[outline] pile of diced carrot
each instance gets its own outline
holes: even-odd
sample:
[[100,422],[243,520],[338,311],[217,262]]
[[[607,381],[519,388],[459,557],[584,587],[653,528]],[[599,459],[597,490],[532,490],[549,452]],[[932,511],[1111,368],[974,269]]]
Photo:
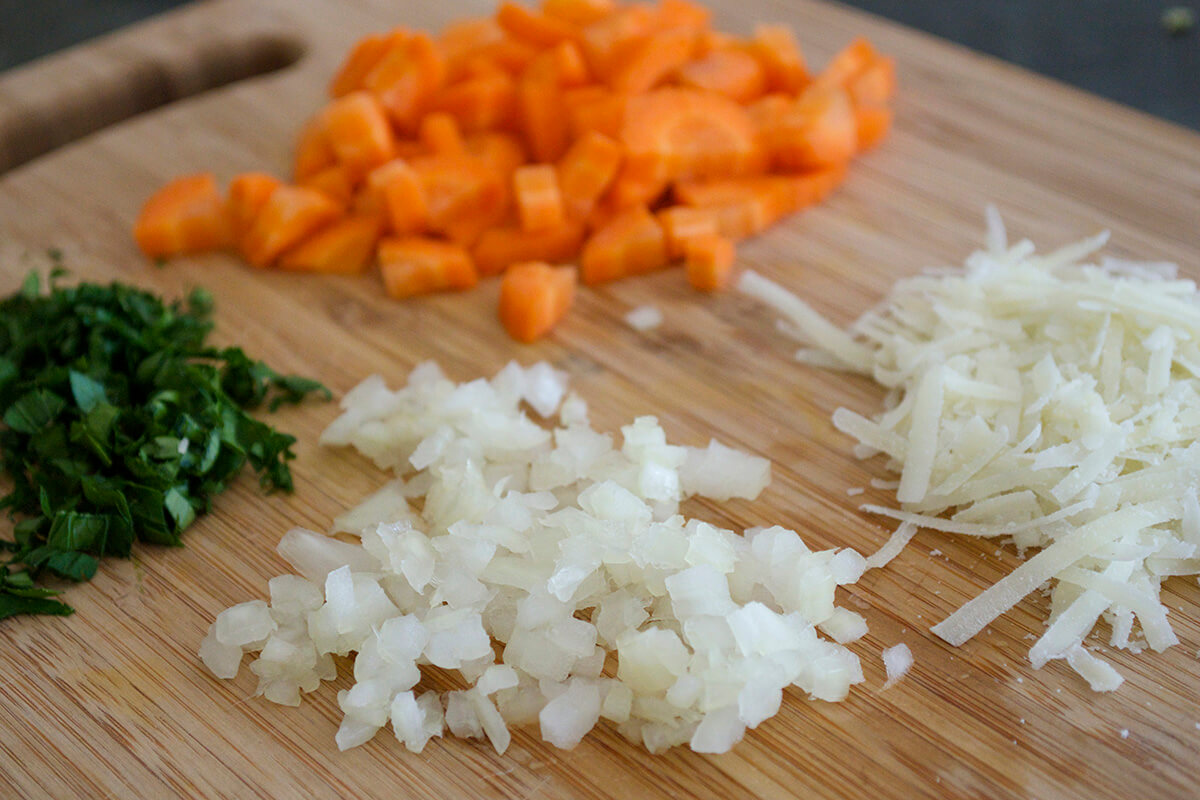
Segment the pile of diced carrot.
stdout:
[[824,199],[843,179],[849,160],[881,139],[890,128],[895,65],[861,38],[851,43],[819,74],[810,74],[793,34],[784,26],[758,25],[750,38],[713,31],[709,11],[689,0],[620,4],[615,0],[543,0],[537,10],[503,1],[494,16],[453,23],[438,36],[402,29],[370,35],[357,42],[329,85],[331,100],[300,132],[290,184],[260,172],[237,175],[223,194],[209,173],[180,177],[149,198],[134,227],[135,239],[149,257],[232,248],[253,266],[312,272],[356,273],[377,262],[387,292],[394,298],[473,287],[481,277],[503,274],[499,316],[514,339],[532,341],[552,328],[571,305],[576,278],[593,285],[684,262],[689,283],[704,291],[726,286],[734,263],[734,242],[762,231],[787,215]]

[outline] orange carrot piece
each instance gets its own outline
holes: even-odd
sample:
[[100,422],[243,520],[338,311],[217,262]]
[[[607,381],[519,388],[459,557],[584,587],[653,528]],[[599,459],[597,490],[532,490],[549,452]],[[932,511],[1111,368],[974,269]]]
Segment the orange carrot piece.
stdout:
[[603,195],[618,173],[622,157],[620,145],[612,139],[594,131],[586,133],[575,140],[558,165],[559,182],[563,199],[567,212],[576,219],[583,219],[588,216],[598,199]]
[[448,24],[437,37],[437,46],[444,59],[447,80],[454,80],[459,77],[465,64],[473,60],[480,51],[504,39],[506,34],[493,18],[463,18]]
[[576,273],[573,267],[554,267],[544,262],[526,262],[514,265],[507,270],[501,282],[499,298],[498,313],[501,323],[512,338],[523,343],[530,343],[544,336],[562,320],[573,303],[576,281]]
[[321,123],[332,148],[339,162],[355,175],[363,175],[371,169],[385,163],[393,157],[395,148],[394,137],[386,113],[375,96],[368,92],[360,90],[344,96],[331,102],[321,114]]
[[572,41],[564,41],[557,45],[549,51],[549,57],[552,63],[552,68],[558,80],[560,86],[566,88],[574,88],[587,84],[591,79],[591,74],[586,60],[578,45]]
[[269,267],[282,252],[340,217],[342,212],[336,203],[317,190],[283,184],[274,190],[241,242],[242,253],[249,263],[258,267]]
[[619,213],[602,228],[593,233],[584,246],[580,260],[582,281],[589,286],[655,270],[666,266],[669,262],[663,230],[653,215],[644,207],[635,207]]
[[307,122],[300,132],[294,152],[292,176],[295,181],[303,180],[337,163],[337,157],[331,145],[320,114]]
[[602,86],[587,86],[563,92],[563,103],[572,139],[579,139],[589,132],[595,132],[615,140],[620,138],[628,101],[628,95],[621,93],[615,93]]
[[847,174],[847,167],[844,163],[822,169],[787,177],[791,184],[792,210],[797,211],[815,205],[823,201],[838,187],[843,183]]
[[710,11],[697,3],[686,0],[660,0],[656,13],[656,25],[661,28],[690,28],[696,31],[710,27],[712,15]]
[[513,174],[513,187],[522,229],[529,232],[541,231],[561,227],[565,220],[564,205],[557,172],[554,166],[549,164],[532,164],[519,167]]
[[716,215],[718,234],[738,240],[760,233],[796,209],[799,185],[792,179],[782,176],[758,176],[754,177],[703,182],[685,182],[675,186],[675,194],[681,202],[710,210]]
[[260,172],[250,172],[237,175],[231,180],[227,192],[226,208],[231,228],[232,241],[236,244],[241,242],[246,233],[251,227],[272,193],[281,184],[280,180],[269,174]]
[[616,68],[621,64],[632,48],[636,47],[643,37],[654,31],[657,23],[654,10],[645,5],[628,5],[581,29],[580,40],[583,52],[594,75],[601,79],[608,79]]
[[352,202],[357,182],[346,167],[339,165],[333,165],[302,180],[297,181],[297,185],[315,189],[320,191],[344,209]]
[[618,211],[637,206],[653,207],[667,190],[669,182],[662,178],[646,174],[631,168],[628,161],[619,170],[615,178],[609,187],[604,199],[613,209]]
[[644,38],[624,56],[609,78],[609,85],[617,92],[642,93],[651,89],[688,62],[696,49],[696,34],[691,28],[682,27],[670,29]]
[[687,243],[697,237],[718,234],[718,214],[709,208],[678,205],[669,207],[658,212],[657,216],[664,233],[668,255],[672,260],[684,257]]
[[601,20],[617,9],[617,3],[613,0],[543,0],[541,10],[544,15],[557,19],[576,26],[585,26]]
[[835,55],[816,79],[823,83],[847,87],[852,79],[873,64],[880,56],[870,41],[862,37],[858,37]]
[[418,138],[431,154],[438,155],[461,155],[465,153],[465,147],[462,135],[455,117],[445,112],[434,112],[425,115],[420,122]]
[[524,7],[508,0],[500,4],[495,17],[499,25],[513,37],[541,47],[549,47],[575,38],[580,34],[577,27],[562,20]]
[[482,233],[471,251],[480,274],[485,276],[499,274],[513,264],[528,261],[545,261],[551,263],[562,263],[574,260],[578,253],[584,237],[584,227],[581,222],[569,221],[559,228],[531,233],[514,226],[490,228]]
[[508,74],[512,77],[519,76],[542,51],[539,47],[522,40],[514,38],[505,34],[500,40],[480,48],[473,56],[473,60],[490,63],[493,67]]
[[760,25],[755,28],[754,37],[750,45],[750,52],[759,60],[763,67],[768,91],[794,94],[800,91],[809,81],[807,66],[799,46],[790,28],[784,25]]
[[[403,236],[423,232],[427,227],[429,216],[425,193],[420,176],[407,162],[397,159],[373,170],[367,177],[367,191],[374,193],[377,199],[374,204],[386,217],[389,229],[392,233]],[[360,211],[367,212],[372,207],[369,203],[366,208],[360,207]]]
[[480,160],[465,155],[461,156],[430,156],[412,160],[411,165],[419,177],[428,210],[428,229],[435,232],[449,233],[453,230],[462,230],[465,222],[470,229],[478,229],[478,225],[490,221],[493,225],[501,220],[506,209],[507,191],[499,176]]
[[484,132],[466,136],[464,144],[466,153],[487,165],[507,185],[511,180],[512,173],[528,159],[520,141],[513,135],[502,132]]
[[881,106],[862,106],[855,109],[855,116],[857,137],[857,147],[860,152],[873,148],[886,137],[891,128],[893,119],[893,113],[889,108]]
[[687,279],[691,286],[702,291],[717,291],[725,288],[731,279],[736,258],[735,244],[731,239],[715,234],[706,234],[689,239],[685,246],[685,267]]
[[478,275],[466,249],[456,244],[420,237],[404,238],[384,238],[379,243],[377,251],[381,272],[387,294],[397,299],[439,291],[470,289],[478,283]]
[[520,126],[530,153],[534,160],[541,162],[552,162],[560,158],[567,148],[570,139],[569,120],[563,110],[563,93],[556,80],[530,75],[523,78],[518,89],[518,103]]
[[760,97],[766,89],[766,75],[762,64],[746,51],[727,49],[716,49],[699,59],[691,61],[680,68],[679,79],[681,84],[722,94],[741,104],[745,104]]
[[429,110],[450,113],[464,132],[474,132],[512,127],[516,110],[516,85],[512,77],[506,71],[494,70],[449,85],[432,97],[429,103]]
[[857,128],[853,107],[847,93],[841,87],[816,82],[801,93],[796,102],[762,132],[765,145],[775,166],[785,170],[799,170],[824,167],[848,161],[857,150]]
[[337,98],[363,88],[365,79],[391,48],[409,37],[407,31],[397,29],[387,34],[369,34],[358,41],[349,53],[329,84],[328,91],[330,97]]
[[649,179],[669,180],[705,177],[722,177],[756,173],[766,167],[755,124],[743,108],[728,98],[692,89],[665,88],[629,97],[621,136],[627,158],[626,168]]
[[134,224],[133,233],[136,242],[144,254],[153,259],[182,254],[203,252],[227,247],[231,242],[231,226],[225,202],[218,190],[214,176],[210,173],[201,173],[178,178],[163,186],[145,202]]
[[351,216],[335,222],[283,252],[279,257],[277,267],[287,270],[307,272],[349,274],[363,272],[369,264],[380,236],[380,222],[377,216]]
[[846,86],[855,107],[870,106],[885,106],[894,94],[896,84],[895,63],[893,58],[879,57],[864,69],[849,80]]
[[392,46],[364,78],[362,86],[376,95],[394,125],[403,133],[415,130],[418,118],[428,100],[443,84],[445,77],[445,64],[436,45],[428,35],[419,33]]

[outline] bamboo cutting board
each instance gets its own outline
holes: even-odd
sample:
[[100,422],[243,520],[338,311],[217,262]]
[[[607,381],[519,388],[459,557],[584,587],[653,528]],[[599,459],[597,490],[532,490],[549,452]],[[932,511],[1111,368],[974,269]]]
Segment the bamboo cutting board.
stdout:
[[[838,598],[866,616],[872,633],[854,645],[867,677],[842,704],[825,704],[788,693],[782,711],[720,758],[677,750],[651,757],[604,725],[572,752],[558,752],[523,730],[503,758],[482,743],[442,739],[413,756],[387,733],[346,754],[334,746],[337,681],[291,710],[254,698],[252,674],[227,683],[210,678],[194,654],[215,613],[234,603],[266,596],[266,580],[286,570],[273,545],[294,524],[323,530],[337,512],[375,488],[384,476],[360,458],[314,444],[336,408],[317,403],[279,413],[274,422],[299,437],[295,495],[262,497],[248,475],[190,530],[183,550],[142,548],[66,595],[78,612],[68,619],[18,618],[0,625],[0,797],[321,797],[505,798],[828,797],[1194,797],[1200,733],[1200,593],[1194,580],[1171,579],[1163,591],[1182,644],[1162,654],[1104,653],[1128,679],[1115,694],[1095,695],[1060,663],[1035,672],[1025,659],[1031,637],[1043,631],[1044,603],[1030,598],[961,649],[945,645],[927,629],[1016,565],[1013,552],[923,531],[903,555]],[[850,546],[869,553],[885,540],[890,527],[858,510],[861,502],[888,502],[884,492],[846,493],[882,475],[878,463],[858,463],[828,420],[839,404],[869,413],[881,396],[867,381],[795,365],[769,314],[738,295],[699,296],[674,271],[581,293],[575,311],[549,342],[515,346],[494,321],[495,282],[470,294],[397,303],[382,298],[378,281],[260,273],[224,257],[181,259],[156,270],[137,255],[128,233],[143,198],[170,176],[210,168],[223,180],[250,168],[286,174],[294,132],[321,101],[326,80],[350,43],[365,32],[401,24],[436,29],[455,16],[487,12],[488,2],[208,0],[0,78],[0,161],[11,165],[100,124],[116,123],[0,176],[0,291],[11,292],[48,247],[59,248],[79,279],[126,281],[174,296],[201,283],[217,297],[217,335],[282,369],[317,376],[340,394],[374,371],[396,385],[418,361],[434,358],[458,381],[492,374],[510,359],[548,359],[568,370],[601,429],[612,430],[640,414],[658,414],[673,442],[702,445],[711,436],[771,458],[776,478],[757,503],[691,504],[687,511],[733,528],[775,523],[795,527],[812,547]],[[839,195],[740,249],[741,262],[799,291],[841,323],[879,299],[894,280],[930,265],[959,263],[981,239],[983,205],[996,202],[1014,232],[1048,249],[1109,227],[1115,255],[1179,262],[1191,277],[1200,277],[1200,137],[894,25],[815,0],[710,0],[721,28],[745,34],[756,21],[788,21],[817,66],[858,33],[898,59],[897,126],[885,144],[859,161]],[[884,692],[880,649],[900,642],[910,645],[917,664],[902,682]],[[621,324],[623,313],[644,302],[661,307],[665,324],[642,335]],[[295,58],[290,66],[117,122],[141,109]]]

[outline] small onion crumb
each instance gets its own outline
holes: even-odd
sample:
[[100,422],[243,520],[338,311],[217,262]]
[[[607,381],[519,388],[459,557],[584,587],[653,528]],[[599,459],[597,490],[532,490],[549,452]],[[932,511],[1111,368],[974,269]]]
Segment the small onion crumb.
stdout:
[[[813,699],[839,702],[863,676],[858,656],[842,645],[867,633],[864,618],[834,604],[837,587],[858,581],[868,562],[854,550],[811,551],[796,532],[780,527],[753,528],[743,535],[679,514],[679,503],[690,495],[755,499],[770,480],[770,462],[714,442],[703,448],[670,445],[655,417],[640,417],[622,428],[619,439],[590,427],[586,402],[568,390],[565,375],[543,363],[525,369],[512,363],[491,379],[454,384],[431,362],[414,368],[404,389],[390,390],[378,375],[366,379],[342,399],[342,413],[321,436],[328,446],[352,446],[395,475],[376,492],[336,519],[330,536],[297,528],[284,535],[277,549],[295,571],[268,581],[269,602],[250,600],[219,613],[200,649],[201,659],[217,677],[234,678],[247,651],[262,697],[289,706],[338,676],[334,656],[353,656],[353,683],[337,695],[343,719],[334,739],[341,750],[366,743],[388,724],[401,744],[415,753],[443,734],[486,740],[501,754],[510,746],[512,726],[537,726],[544,741],[571,749],[601,722],[654,753],[685,743],[697,752],[724,753],[781,707],[784,691],[792,685]],[[426,665],[456,673],[466,689],[417,692]]]
[[907,673],[913,664],[914,659],[910,649],[906,644],[900,643],[883,650],[881,654],[886,673],[886,680],[882,688],[887,689],[899,682]]
[[634,329],[640,331],[647,331],[658,327],[663,321],[663,314],[657,306],[649,305],[643,305],[630,310],[624,317],[625,322]]

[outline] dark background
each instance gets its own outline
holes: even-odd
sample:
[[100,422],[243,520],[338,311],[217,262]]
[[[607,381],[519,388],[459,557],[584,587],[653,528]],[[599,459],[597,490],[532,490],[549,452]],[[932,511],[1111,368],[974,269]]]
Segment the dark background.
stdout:
[[[1200,131],[1200,22],[1186,33],[1171,35],[1161,21],[1165,9],[1190,4],[1153,0],[849,0],[852,5],[951,40]],[[180,4],[187,0],[0,0],[0,71]],[[1199,0],[1190,5],[1200,18]]]

